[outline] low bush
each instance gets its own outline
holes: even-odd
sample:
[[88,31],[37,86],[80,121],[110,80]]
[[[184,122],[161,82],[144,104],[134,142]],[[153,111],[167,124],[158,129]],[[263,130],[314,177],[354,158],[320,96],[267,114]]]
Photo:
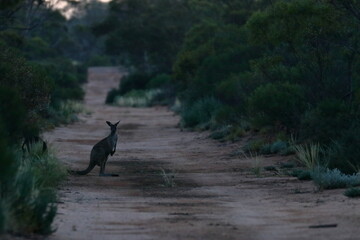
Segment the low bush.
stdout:
[[261,147],[260,152],[260,153],[265,154],[276,154],[285,152],[288,147],[288,144],[286,142],[279,140],[276,141],[272,143],[265,144]]
[[85,111],[83,104],[77,101],[69,100],[61,102],[60,102],[58,106],[56,107],[49,108],[50,119],[52,123],[52,124],[56,125],[61,124],[67,124],[72,123],[78,120],[78,119],[77,115]]
[[64,166],[59,162],[55,155],[55,151],[50,146],[44,153],[42,143],[32,144],[31,150],[27,157],[32,166],[33,172],[37,179],[37,184],[48,187],[56,187],[59,182],[66,176],[66,170]]
[[347,175],[343,173],[338,169],[330,169],[322,167],[317,167],[312,171],[311,176],[314,182],[319,188],[320,189],[327,189],[344,188],[349,187],[356,186],[360,185],[360,176],[359,174]]
[[120,82],[119,91],[120,95],[123,95],[131,91],[132,90],[144,90],[149,82],[152,76],[147,74],[141,73],[133,73],[123,77]]
[[224,126],[214,131],[210,134],[210,137],[214,139],[219,140],[223,139],[230,134],[231,128],[231,126],[227,125],[228,126]]
[[188,104],[183,108],[181,112],[182,120],[182,124],[184,127],[188,127],[192,128],[194,127],[198,127],[202,129],[206,129],[210,128],[214,115],[217,109],[221,108],[222,104],[217,100],[214,98],[210,97],[208,98],[204,98],[200,100],[199,100],[192,104]]
[[285,128],[289,130],[296,128],[299,124],[299,119],[305,108],[305,102],[302,88],[298,85],[287,83],[268,83],[270,84],[262,85],[257,88],[249,98],[249,113],[252,123],[255,128],[272,127],[278,127]]
[[350,109],[343,101],[330,99],[331,100],[325,100],[321,102],[313,109],[306,112],[302,118],[301,122],[300,135],[302,139],[310,140],[324,144],[330,144],[334,140],[341,136],[343,131],[347,129],[352,120],[350,113]]
[[221,106],[215,110],[215,111],[213,115],[213,119],[216,124],[221,126],[226,125],[241,125],[241,121],[242,119],[240,114],[238,110],[234,107],[229,106],[224,104],[221,104]]
[[226,137],[225,140],[235,142],[233,141],[238,141],[240,138],[244,136],[246,132],[242,127],[238,126],[234,126],[232,127],[231,128],[229,133]]
[[270,149],[271,153],[279,153],[288,147],[288,144],[286,142],[279,140],[277,141],[276,141],[272,144]]
[[160,74],[150,79],[146,86],[146,88],[151,89],[156,89],[164,87],[170,83],[171,81],[171,76],[167,74]]
[[161,90],[157,89],[153,89],[149,90],[132,90],[129,92],[123,95],[115,97],[114,104],[118,106],[129,107],[146,107],[151,106],[158,95],[161,94]]
[[[1,197],[0,206],[0,226],[6,232],[26,234],[34,233],[45,234],[49,234],[53,232],[52,223],[56,214],[57,210],[56,202],[57,198],[55,189],[66,176],[66,171],[55,157],[50,146],[46,152],[42,152],[42,146],[39,144],[32,147],[29,154],[23,155],[19,152],[13,152],[12,157],[12,163],[14,167],[13,174],[6,176],[8,177],[0,182]],[[1,161],[2,169],[5,163]]]
[[[38,180],[30,164],[21,164],[15,178],[15,179],[13,188],[17,190],[10,193],[7,199],[9,205],[12,209],[8,218],[9,223],[8,228],[13,232],[49,234],[53,232],[51,225],[57,211],[56,204],[56,196],[55,191],[48,188],[48,187],[39,185]],[[48,172],[47,175],[51,175]]]
[[345,196],[353,198],[356,197],[360,197],[360,188],[356,188],[352,187],[352,188],[347,189],[344,193]]
[[0,200],[0,236],[3,232],[4,234],[5,228],[5,221],[6,223],[5,214],[5,208],[2,200]]
[[313,173],[309,170],[300,169],[296,169],[291,172],[291,176],[296,177],[300,180],[310,180],[312,179],[311,174]]
[[337,168],[347,174],[357,173],[360,168],[360,127],[358,123],[349,125],[347,129],[342,132],[340,136],[338,136],[336,141],[333,141],[329,148],[328,147],[327,156],[329,163],[329,168]]
[[257,152],[257,153],[262,151],[260,150],[266,145],[267,145],[265,140],[263,139],[255,139],[250,141],[243,147],[243,151],[246,153]]
[[239,126],[225,125],[218,128],[211,133],[210,136],[211,138],[223,141],[231,141],[233,142],[238,140],[245,135],[245,130]]
[[114,88],[110,90],[107,94],[105,102],[107,104],[113,104],[115,100],[116,97],[120,95],[120,91],[117,89]]

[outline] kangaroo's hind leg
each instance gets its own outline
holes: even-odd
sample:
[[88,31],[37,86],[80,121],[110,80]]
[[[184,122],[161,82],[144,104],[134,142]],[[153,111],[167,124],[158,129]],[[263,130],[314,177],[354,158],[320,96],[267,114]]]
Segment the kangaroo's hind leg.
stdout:
[[106,157],[101,161],[100,165],[100,169],[99,176],[120,176],[117,174],[106,174],[105,171],[105,167],[107,160],[108,157]]

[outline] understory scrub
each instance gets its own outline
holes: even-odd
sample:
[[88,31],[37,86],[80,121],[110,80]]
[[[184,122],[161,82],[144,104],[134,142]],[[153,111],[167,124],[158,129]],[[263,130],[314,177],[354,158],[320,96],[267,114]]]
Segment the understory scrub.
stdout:
[[66,171],[55,156],[51,146],[46,152],[42,152],[42,144],[36,144],[32,146],[30,153],[24,155],[19,151],[14,151],[14,160],[16,163],[16,170],[12,176],[6,181],[0,183],[1,196],[0,207],[0,226],[6,232],[24,235],[34,233],[47,235],[54,231],[52,223],[57,212],[57,199],[56,188],[59,184],[66,176]]
[[360,185],[360,174],[347,175],[347,174],[342,173],[340,170],[336,169],[330,169],[322,167],[316,167],[311,173],[311,177],[320,190],[325,189],[331,189],[342,188],[358,186]]
[[63,124],[69,124],[78,121],[78,114],[83,113],[90,114],[85,108],[83,104],[78,101],[68,100],[62,102],[55,108],[50,108],[49,113],[50,111],[51,118],[53,119],[54,125]]
[[345,196],[353,198],[358,197],[360,197],[360,188],[356,188],[352,187],[348,189],[344,192],[344,194]]
[[125,107],[150,107],[153,101],[158,95],[162,93],[163,92],[159,89],[151,89],[149,90],[132,90],[129,92],[121,96],[116,96],[114,102],[115,105]]
[[258,177],[260,177],[262,175],[263,169],[262,165],[263,161],[262,160],[258,155],[257,153],[253,154],[252,152],[247,153],[242,152],[241,154],[245,160],[252,162],[251,163],[251,172],[257,176]]

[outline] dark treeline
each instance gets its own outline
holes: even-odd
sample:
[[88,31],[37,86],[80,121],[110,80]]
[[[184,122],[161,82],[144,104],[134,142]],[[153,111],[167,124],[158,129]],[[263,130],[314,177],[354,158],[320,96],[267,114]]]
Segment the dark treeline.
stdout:
[[21,150],[22,143],[33,143],[39,140],[41,132],[61,123],[68,123],[74,120],[75,112],[81,110],[75,102],[83,99],[84,93],[80,85],[86,81],[86,65],[110,60],[97,56],[102,48],[102,43],[93,35],[89,25],[102,19],[107,10],[106,5],[93,1],[77,4],[76,18],[67,19],[58,11],[54,9],[53,1],[33,0],[0,1],[0,157],[0,234],[4,233],[27,234],[35,233],[48,234],[54,230],[51,225],[56,213],[56,188],[61,179],[67,174],[65,170],[59,163],[49,145],[44,153],[43,143],[33,144],[29,153],[25,147]]
[[135,89],[160,88],[171,92],[168,96],[177,96],[181,103],[180,113],[182,118],[181,123],[184,127],[213,130],[217,139],[236,139],[248,131],[254,131],[264,138],[263,144],[293,137],[299,142],[314,142],[326,147],[323,156],[330,168],[337,168],[346,173],[356,172],[360,165],[360,141],[359,106],[360,96],[359,79],[360,1],[314,0],[259,0],[180,0],[176,1],[164,0],[113,0],[110,4],[110,10],[107,19],[93,28],[94,33],[105,38],[105,48],[107,52],[132,69],[131,74],[124,79],[119,90],[113,90],[109,95],[108,102],[112,102],[117,94],[124,96]]

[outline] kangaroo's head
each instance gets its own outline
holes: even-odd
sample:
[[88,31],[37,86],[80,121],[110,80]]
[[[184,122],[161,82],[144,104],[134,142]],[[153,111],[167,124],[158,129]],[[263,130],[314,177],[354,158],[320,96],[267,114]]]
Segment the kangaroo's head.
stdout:
[[111,132],[112,133],[116,133],[117,126],[120,121],[116,122],[118,123],[112,124],[111,122],[107,121],[105,122],[110,126]]

